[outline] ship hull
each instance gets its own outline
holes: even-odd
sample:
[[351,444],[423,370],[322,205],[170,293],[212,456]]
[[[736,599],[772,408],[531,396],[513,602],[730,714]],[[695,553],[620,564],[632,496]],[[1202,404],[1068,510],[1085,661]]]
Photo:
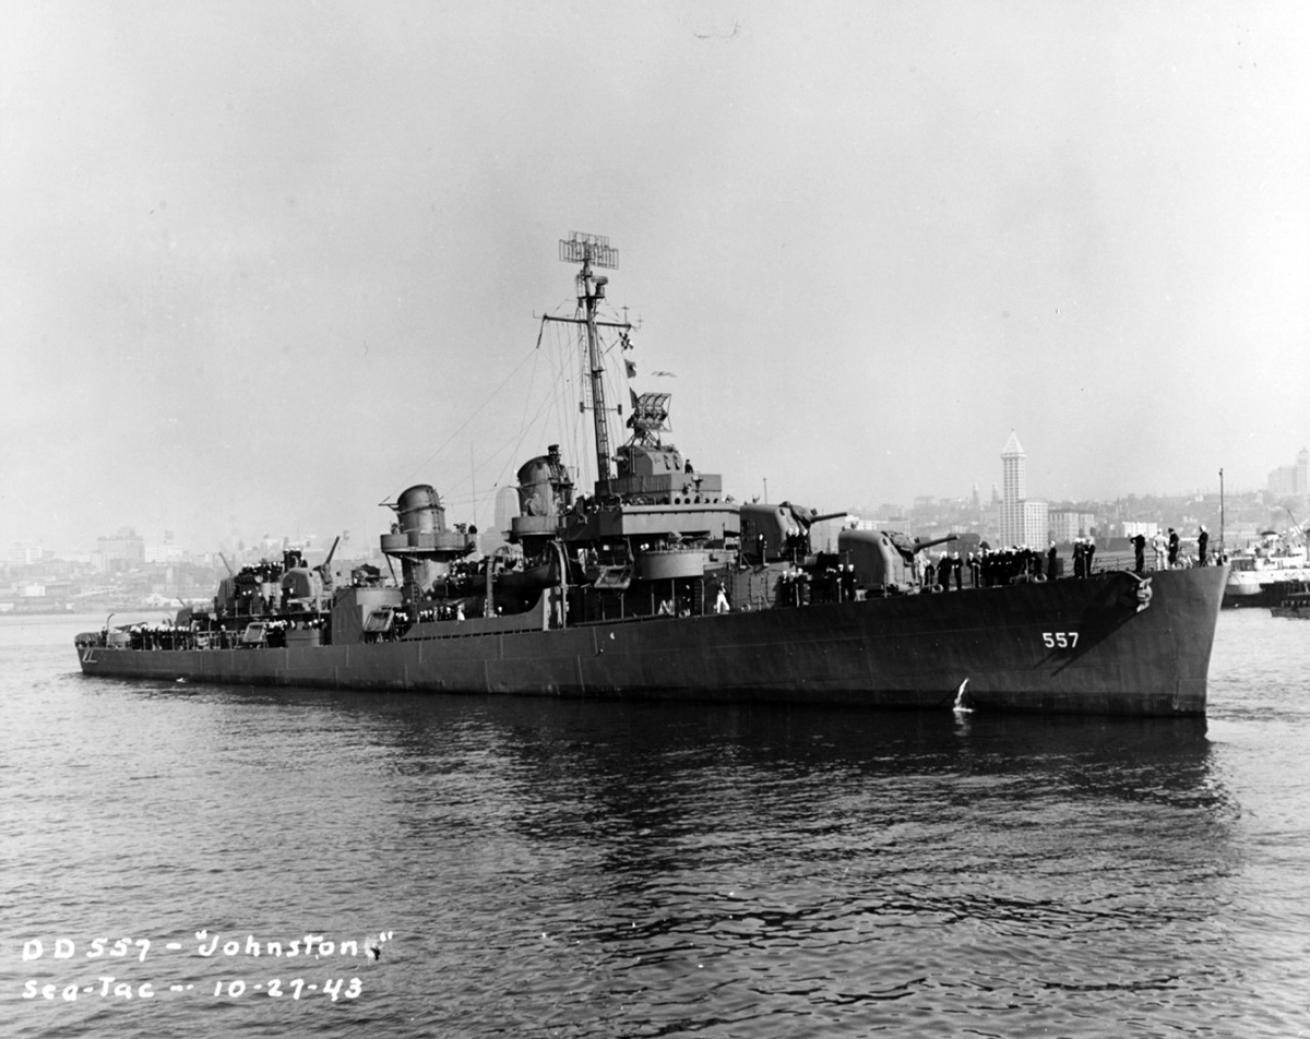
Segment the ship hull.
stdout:
[[1155,574],[1144,609],[1137,580],[1125,572],[1074,580],[707,616],[595,623],[558,630],[476,633],[471,623],[466,634],[375,643],[254,649],[140,650],[88,647],[80,655],[85,675],[200,682],[439,692],[828,704],[891,708],[951,708],[962,686],[973,709],[1160,716],[1201,715],[1205,710],[1207,672],[1226,572],[1217,566]]

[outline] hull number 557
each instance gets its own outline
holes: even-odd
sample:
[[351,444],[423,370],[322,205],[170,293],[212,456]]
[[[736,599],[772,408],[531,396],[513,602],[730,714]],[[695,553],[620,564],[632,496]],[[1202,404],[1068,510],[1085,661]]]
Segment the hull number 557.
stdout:
[[1068,632],[1042,632],[1042,643],[1048,648],[1075,648],[1079,638],[1079,633],[1075,631]]

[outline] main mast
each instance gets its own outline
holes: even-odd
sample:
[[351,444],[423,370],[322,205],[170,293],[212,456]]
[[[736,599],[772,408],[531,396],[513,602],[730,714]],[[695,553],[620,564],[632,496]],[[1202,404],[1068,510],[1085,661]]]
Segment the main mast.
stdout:
[[611,477],[611,463],[603,379],[604,371],[597,325],[628,329],[628,324],[597,321],[598,302],[604,298],[608,279],[605,275],[593,276],[592,265],[617,269],[619,262],[619,250],[610,246],[606,236],[574,232],[569,238],[560,240],[560,260],[564,261],[583,264],[576,278],[577,303],[584,315],[582,322],[586,330],[589,375],[591,391],[597,465],[597,488],[608,487]]

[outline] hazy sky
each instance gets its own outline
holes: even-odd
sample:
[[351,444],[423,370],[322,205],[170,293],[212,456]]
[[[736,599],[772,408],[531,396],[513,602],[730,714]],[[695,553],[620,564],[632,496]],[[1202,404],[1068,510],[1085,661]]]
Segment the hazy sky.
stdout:
[[1011,428],[1027,448],[1029,495],[1053,500],[1218,488],[1255,489],[1310,441],[1310,16],[1302,3],[1092,2],[608,3],[10,2],[0,37],[0,329],[5,391],[0,417],[0,540],[85,547],[123,525],[205,549],[225,538],[339,533],[372,544],[391,518],[379,505],[413,482],[431,482],[448,499],[450,520],[492,521],[491,497],[522,461],[564,436],[533,424],[577,405],[549,408],[551,351],[535,349],[540,313],[571,311],[573,268],[559,262],[557,241],[574,229],[608,235],[621,254],[608,299],[636,320],[637,390],[672,390],[673,442],[743,498],[762,491],[825,509],[991,490]]

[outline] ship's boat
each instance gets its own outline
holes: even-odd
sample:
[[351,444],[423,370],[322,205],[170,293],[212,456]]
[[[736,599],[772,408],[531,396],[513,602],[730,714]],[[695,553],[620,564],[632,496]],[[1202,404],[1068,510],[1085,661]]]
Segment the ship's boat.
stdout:
[[815,525],[841,516],[791,502],[738,502],[725,492],[721,475],[696,469],[667,438],[670,394],[630,392],[626,442],[609,449],[602,335],[628,341],[631,325],[598,316],[608,280],[594,268],[617,265],[617,252],[600,236],[575,235],[561,243],[561,258],[578,263],[576,315],[544,319],[575,324],[587,355],[597,475],[590,494],[579,494],[559,445],[549,445],[517,470],[517,514],[509,518],[508,544],[484,556],[474,527],[447,522],[445,503],[431,484],[408,487],[389,505],[396,517],[379,546],[398,575],[387,580],[378,568],[362,567],[334,586],[327,564],[310,568],[298,552],[228,574],[208,610],[187,609],[168,625],[108,627],[76,637],[84,674],[126,678],[443,692],[857,705],[870,707],[1045,711],[1132,715],[1201,715],[1205,711],[1207,672],[1227,570],[1221,566],[1162,571],[1146,576],[1120,570],[1046,581],[1037,556],[1025,550],[981,551],[951,572],[925,579],[924,550],[954,537],[924,543],[900,532],[842,529],[834,551],[820,551],[812,541]]

